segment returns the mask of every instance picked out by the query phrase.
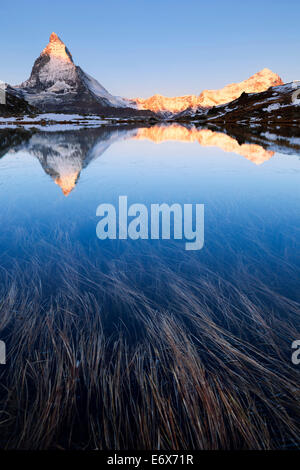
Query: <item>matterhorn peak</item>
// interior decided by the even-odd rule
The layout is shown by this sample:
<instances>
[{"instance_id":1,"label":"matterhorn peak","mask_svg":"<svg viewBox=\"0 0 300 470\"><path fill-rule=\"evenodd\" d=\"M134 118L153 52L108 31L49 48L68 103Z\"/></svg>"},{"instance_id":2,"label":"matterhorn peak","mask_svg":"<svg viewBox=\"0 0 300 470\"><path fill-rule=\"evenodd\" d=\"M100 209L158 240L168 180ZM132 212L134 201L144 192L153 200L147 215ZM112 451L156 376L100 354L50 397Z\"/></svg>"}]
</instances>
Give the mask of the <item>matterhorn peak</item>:
<instances>
[{"instance_id":1,"label":"matterhorn peak","mask_svg":"<svg viewBox=\"0 0 300 470\"><path fill-rule=\"evenodd\" d=\"M34 63L30 77L20 85L15 87L21 93L25 100L43 112L82 112L99 113L107 112L111 108L131 108L136 109L136 105L130 101L110 94L99 82L84 72L80 67L75 65L73 61L72 56L65 44L55 32L52 32L48 43Z\"/></svg>"},{"instance_id":2,"label":"matterhorn peak","mask_svg":"<svg viewBox=\"0 0 300 470\"><path fill-rule=\"evenodd\" d=\"M53 42L60 41L62 42L58 36L55 32L52 32L49 39L49 42Z\"/></svg>"},{"instance_id":3,"label":"matterhorn peak","mask_svg":"<svg viewBox=\"0 0 300 470\"><path fill-rule=\"evenodd\" d=\"M67 48L64 43L58 36L55 32L52 32L51 36L50 34L49 42L45 49L42 51L41 55L47 55L51 57L49 58L54 58L74 63L71 54Z\"/></svg>"}]
</instances>

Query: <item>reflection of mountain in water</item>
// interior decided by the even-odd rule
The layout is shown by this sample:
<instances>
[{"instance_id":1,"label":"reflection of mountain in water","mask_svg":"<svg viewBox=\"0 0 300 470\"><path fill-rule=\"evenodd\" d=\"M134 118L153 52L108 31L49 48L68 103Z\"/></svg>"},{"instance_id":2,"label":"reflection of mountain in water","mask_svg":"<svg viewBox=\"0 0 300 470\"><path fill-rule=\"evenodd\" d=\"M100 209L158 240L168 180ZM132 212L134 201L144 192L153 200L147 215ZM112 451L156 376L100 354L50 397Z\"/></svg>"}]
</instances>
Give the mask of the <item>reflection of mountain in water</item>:
<instances>
[{"instance_id":1,"label":"reflection of mountain in water","mask_svg":"<svg viewBox=\"0 0 300 470\"><path fill-rule=\"evenodd\" d=\"M45 172L51 176L56 184L60 186L65 196L69 194L75 186L79 178L81 171L93 160L98 157L114 142L121 139L130 137L131 133L136 131L129 130L128 126L126 130L116 127L104 127L102 128L93 128L54 132L35 132L28 141L14 148L14 151L24 150L38 158Z\"/></svg>"},{"instance_id":2,"label":"reflection of mountain in water","mask_svg":"<svg viewBox=\"0 0 300 470\"><path fill-rule=\"evenodd\" d=\"M270 151L290 155L300 155L300 128L297 126L286 125L276 126L267 126L269 127L253 125L252 127L244 126L239 126L232 124L228 124L225 126L213 125L210 126L212 130L227 134L240 143L248 143L255 144L260 147Z\"/></svg>"},{"instance_id":3,"label":"reflection of mountain in water","mask_svg":"<svg viewBox=\"0 0 300 470\"><path fill-rule=\"evenodd\" d=\"M32 131L21 129L0 130L0 157L9 151L14 152L24 150L38 159L46 173L51 176L56 184L60 186L64 195L68 195L75 186L82 170L93 160L101 155L113 143L123 139L148 140L157 143L168 141L197 142L202 146L215 146L227 152L233 152L239 154L258 165L270 159L276 151L292 154L300 154L300 131L298 136L297 131L273 128L271 132L266 129L236 128L224 129L215 127L211 129L204 129L176 124L170 125L156 125L151 127L109 126L94 128L84 128L65 131L39 131Z\"/></svg>"},{"instance_id":4,"label":"reflection of mountain in water","mask_svg":"<svg viewBox=\"0 0 300 470\"><path fill-rule=\"evenodd\" d=\"M137 131L136 139L148 139L156 143L172 140L183 142L193 142L198 141L201 146L213 146L218 147L224 151L229 152L233 152L241 155L256 164L260 164L270 159L274 153L273 151L268 151L259 145L255 144L241 144L235 139L226 134L206 129L189 128L178 124L173 124L168 126L156 126L149 128L142 128Z\"/></svg>"}]
</instances>

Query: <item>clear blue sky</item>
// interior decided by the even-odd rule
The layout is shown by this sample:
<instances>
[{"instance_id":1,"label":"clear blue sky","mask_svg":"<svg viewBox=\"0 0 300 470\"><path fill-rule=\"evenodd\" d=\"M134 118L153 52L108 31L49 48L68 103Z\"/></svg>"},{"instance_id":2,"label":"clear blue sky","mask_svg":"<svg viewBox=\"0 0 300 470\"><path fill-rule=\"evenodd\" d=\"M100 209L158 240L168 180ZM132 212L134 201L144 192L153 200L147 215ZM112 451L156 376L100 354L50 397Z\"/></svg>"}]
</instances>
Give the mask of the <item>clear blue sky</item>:
<instances>
[{"instance_id":1,"label":"clear blue sky","mask_svg":"<svg viewBox=\"0 0 300 470\"><path fill-rule=\"evenodd\" d=\"M129 97L141 96L145 97L158 93L170 96L195 93L199 94L204 88L218 88L234 81L241 81L266 66L277 73L286 81L300 78L300 34L299 30L300 4L299 0L155 0L47 0L15 0L1 2L0 57L0 79L12 84L17 84L29 77L33 63L47 43L51 32L55 31L68 46L76 63L114 94Z\"/></svg>"}]
</instances>

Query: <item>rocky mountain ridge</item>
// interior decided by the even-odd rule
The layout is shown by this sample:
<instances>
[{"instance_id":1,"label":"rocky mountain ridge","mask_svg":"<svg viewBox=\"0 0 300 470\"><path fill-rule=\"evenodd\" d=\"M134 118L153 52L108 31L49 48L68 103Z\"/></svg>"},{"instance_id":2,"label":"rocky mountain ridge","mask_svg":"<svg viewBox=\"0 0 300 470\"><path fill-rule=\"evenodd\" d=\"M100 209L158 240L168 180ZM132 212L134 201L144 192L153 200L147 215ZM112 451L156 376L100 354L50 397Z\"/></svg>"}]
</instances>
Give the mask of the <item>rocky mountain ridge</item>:
<instances>
[{"instance_id":1,"label":"rocky mountain ridge","mask_svg":"<svg viewBox=\"0 0 300 470\"><path fill-rule=\"evenodd\" d=\"M204 90L199 96L193 95L188 95L170 98L158 94L146 99L136 98L136 102L139 109L147 109L158 113L162 112L175 113L191 108L194 110L197 108L209 108L218 105L227 103L239 97L244 92L251 93L256 92L261 92L266 90L270 87L281 85L284 84L280 76L265 68L259 72L254 74L250 78L239 83L235 83L227 85L221 89L215 90Z\"/></svg>"},{"instance_id":2,"label":"rocky mountain ridge","mask_svg":"<svg viewBox=\"0 0 300 470\"><path fill-rule=\"evenodd\" d=\"M191 109L186 110L176 115L173 119L177 121L183 121L205 123L224 123L249 124L253 126L258 126L281 125L286 123L295 124L299 123L300 117L300 83L293 82L275 87L271 87L266 91L258 93L244 93L238 98L226 104L217 106L207 109L199 108L195 110Z\"/></svg>"}]
</instances>

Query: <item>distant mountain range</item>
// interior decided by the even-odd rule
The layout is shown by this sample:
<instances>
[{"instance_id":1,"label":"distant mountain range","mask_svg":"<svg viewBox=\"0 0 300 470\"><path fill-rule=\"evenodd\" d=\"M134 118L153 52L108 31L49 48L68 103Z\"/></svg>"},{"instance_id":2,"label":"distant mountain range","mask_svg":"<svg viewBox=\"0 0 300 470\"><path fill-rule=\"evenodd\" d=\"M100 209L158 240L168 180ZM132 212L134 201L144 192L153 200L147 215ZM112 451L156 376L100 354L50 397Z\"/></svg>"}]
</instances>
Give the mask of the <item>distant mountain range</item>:
<instances>
[{"instance_id":1,"label":"distant mountain range","mask_svg":"<svg viewBox=\"0 0 300 470\"><path fill-rule=\"evenodd\" d=\"M228 103L210 108L190 108L176 115L175 121L191 121L200 123L204 122L208 123L239 124L249 124L253 126L265 126L277 124L278 125L287 123L292 124L299 123L300 115L300 101L295 94L297 91L297 87L293 82L279 86L273 87L259 93L248 93L244 92L236 99Z\"/></svg>"},{"instance_id":2,"label":"distant mountain range","mask_svg":"<svg viewBox=\"0 0 300 470\"><path fill-rule=\"evenodd\" d=\"M130 99L115 96L108 92L99 82L83 71L80 67L75 65L71 54L66 46L56 34L52 32L49 42L35 62L29 79L17 86L6 86L6 104L0 104L0 116L7 116L46 113L62 113L95 114L105 117L138 118L148 120L191 120L204 122L209 121L246 121L255 120L259 122L283 120L288 122L300 120L300 108L297 102L291 100L294 84L285 85L279 76L266 68L255 74L248 79L241 82L228 85L218 90L205 90L197 96L189 95L170 98L160 95L155 95L147 99L138 98ZM268 100L272 106L268 108Z\"/></svg>"},{"instance_id":3,"label":"distant mountain range","mask_svg":"<svg viewBox=\"0 0 300 470\"><path fill-rule=\"evenodd\" d=\"M258 93L266 90L270 87L284 84L281 78L270 70L265 68L248 79L241 82L228 85L221 89L217 90L204 90L199 96L193 95L189 95L177 97L167 97L160 95L155 95L147 99L136 98L136 102L140 110L141 109L149 109L155 112L169 112L176 113L184 110L188 108L206 108L222 104L227 103L239 97L243 92L252 93Z\"/></svg>"}]
</instances>

